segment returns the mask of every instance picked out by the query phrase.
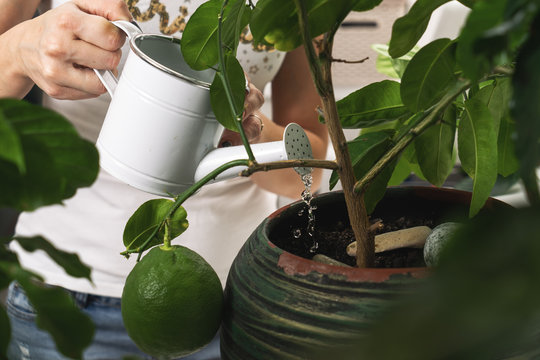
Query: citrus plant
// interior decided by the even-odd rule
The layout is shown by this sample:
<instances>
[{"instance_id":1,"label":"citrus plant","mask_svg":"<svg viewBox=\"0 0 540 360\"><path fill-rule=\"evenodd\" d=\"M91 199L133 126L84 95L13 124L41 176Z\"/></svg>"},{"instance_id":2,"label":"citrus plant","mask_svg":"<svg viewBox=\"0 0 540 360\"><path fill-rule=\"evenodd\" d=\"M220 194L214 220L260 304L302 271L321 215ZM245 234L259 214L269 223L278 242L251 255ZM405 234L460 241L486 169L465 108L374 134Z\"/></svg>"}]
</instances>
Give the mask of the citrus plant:
<instances>
[{"instance_id":1,"label":"citrus plant","mask_svg":"<svg viewBox=\"0 0 540 360\"><path fill-rule=\"evenodd\" d=\"M386 80L371 84L352 93L340 101L335 101L331 76L332 48L335 34L350 11L367 11L378 5L382 0L350 0L337 2L326 0L307 1L263 0L256 2L210 0L202 5L193 15L187 25L181 41L184 58L195 69L215 68L216 76L211 88L212 105L218 119L225 127L243 132L239 122L245 81L235 54L241 29L249 24L255 44L266 44L283 51L289 51L301 45L306 49L314 81L323 103L321 120L327 124L336 155L335 172L330 180L332 186L341 181L356 238L359 243L358 266L370 266L373 258L373 239L368 230L368 215L383 195L388 185L398 184L413 172L437 186L442 186L459 157L463 168L473 181L470 215L474 217L489 196L498 175L508 176L518 171L531 187L531 200L536 203L539 197L533 180L535 159L532 151L528 151L527 167L521 167L515 155L514 129L516 117L510 114L510 103L523 104L523 98L512 93L512 82L516 82L513 59L527 35L535 10L523 5L535 3L524 0L516 7L505 2L461 1L465 6L474 7L466 27L458 39L438 39L410 53L425 30L433 11L451 0L417 1L406 15L395 22L387 51L389 61L401 76L400 81ZM518 131L523 149L536 148L537 132ZM343 128L362 129L361 135L346 145ZM524 128L536 129L531 120L518 114ZM177 207L190 195L182 194L176 198ZM250 159L243 163L252 167L256 162L249 150ZM146 250L146 245L129 251L138 252ZM313 39L317 37L323 37L315 45ZM457 139L457 151L453 146Z\"/></svg>"},{"instance_id":2,"label":"citrus plant","mask_svg":"<svg viewBox=\"0 0 540 360\"><path fill-rule=\"evenodd\" d=\"M255 4L241 0L210 0L200 7L187 24L181 43L184 57L194 69L215 68L216 77L211 89L212 105L218 119L225 127L241 132L240 119L244 79L235 57L238 34L249 23L255 44L264 44L286 52L303 45L310 64L314 82L322 100L321 121L326 122L336 155L335 168L330 184L341 181L352 226L358 243L358 266L372 265L374 251L373 238L368 229L368 216L389 185L398 184L413 173L437 186L443 185L458 158L463 169L472 179L471 218L477 214L490 194L497 178L518 174L525 186L530 204L538 206L540 198L535 170L540 162L540 109L538 105L538 27L540 16L539 3L535 0L464 0L458 1L472 10L458 39L436 39L422 48L413 48L426 29L433 11L452 0L417 0L408 13L394 23L388 48L378 49L400 79L377 82L356 91L338 102L334 97L331 75L332 49L335 34L348 14L353 11L366 11L378 5L382 0L260 0ZM191 190L176 197L171 213L154 223L154 231L135 247L125 253L142 253L174 212L190 194ZM359 137L347 143L343 134L343 128L363 129ZM249 157L243 164L252 168L257 164L245 142ZM206 180L194 186L203 186Z\"/></svg>"}]
</instances>

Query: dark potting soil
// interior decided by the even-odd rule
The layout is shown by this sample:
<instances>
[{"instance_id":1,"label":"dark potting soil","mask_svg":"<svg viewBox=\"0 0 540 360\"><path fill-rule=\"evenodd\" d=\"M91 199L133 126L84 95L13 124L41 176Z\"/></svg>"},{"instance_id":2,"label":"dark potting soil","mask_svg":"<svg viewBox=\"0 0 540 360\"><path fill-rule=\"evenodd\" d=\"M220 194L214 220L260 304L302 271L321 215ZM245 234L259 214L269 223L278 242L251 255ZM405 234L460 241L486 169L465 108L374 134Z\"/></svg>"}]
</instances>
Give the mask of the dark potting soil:
<instances>
[{"instance_id":1,"label":"dark potting soil","mask_svg":"<svg viewBox=\"0 0 540 360\"><path fill-rule=\"evenodd\" d=\"M352 230L349 225L342 222L338 222L330 229L316 229L312 237L304 233L296 239L293 231L290 237L283 237L274 241L275 245L286 251L305 258L310 259L317 254L322 254L351 266L355 266L356 262L356 258L348 255L346 251L347 246L355 239ZM382 252L376 254L374 267L381 268L422 267L426 266L423 257L423 249L413 248L403 248ZM372 224L381 220L381 224L374 233L375 235L391 231L394 231L411 227L424 225L433 228L435 225L432 220L399 218L389 223L385 223L382 219L372 219ZM316 250L312 251L315 243L316 245Z\"/></svg>"}]
</instances>

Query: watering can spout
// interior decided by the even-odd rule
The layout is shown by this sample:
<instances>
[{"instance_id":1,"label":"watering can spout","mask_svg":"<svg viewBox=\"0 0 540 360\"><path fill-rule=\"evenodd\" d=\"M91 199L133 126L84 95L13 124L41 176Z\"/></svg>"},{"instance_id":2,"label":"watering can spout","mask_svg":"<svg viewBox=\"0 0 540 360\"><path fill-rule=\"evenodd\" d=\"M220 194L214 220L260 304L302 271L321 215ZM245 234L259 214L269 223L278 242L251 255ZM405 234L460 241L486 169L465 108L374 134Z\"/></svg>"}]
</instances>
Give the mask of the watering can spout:
<instances>
[{"instance_id":1,"label":"watering can spout","mask_svg":"<svg viewBox=\"0 0 540 360\"><path fill-rule=\"evenodd\" d=\"M302 127L297 124L291 123L285 128L283 140L271 142L255 144L251 145L252 151L258 163L262 163L285 160L312 159L312 153L311 145L307 136ZM244 146L234 146L211 150L201 161L195 171L194 180L196 182L202 179L220 166L232 160L243 159L247 159L247 153ZM248 168L245 166L238 166L227 169L217 176L214 181L229 179L238 176L240 172ZM294 168L301 175L312 171L308 168Z\"/></svg>"}]
</instances>

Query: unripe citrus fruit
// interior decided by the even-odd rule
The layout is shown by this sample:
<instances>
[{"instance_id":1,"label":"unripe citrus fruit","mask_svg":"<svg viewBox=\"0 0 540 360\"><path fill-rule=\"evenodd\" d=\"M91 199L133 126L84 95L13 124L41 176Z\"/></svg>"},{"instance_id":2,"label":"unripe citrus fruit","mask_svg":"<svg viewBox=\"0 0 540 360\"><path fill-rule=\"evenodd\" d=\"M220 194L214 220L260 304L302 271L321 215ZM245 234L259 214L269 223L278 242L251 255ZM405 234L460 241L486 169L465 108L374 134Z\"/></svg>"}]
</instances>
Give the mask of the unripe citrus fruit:
<instances>
[{"instance_id":1,"label":"unripe citrus fruit","mask_svg":"<svg viewBox=\"0 0 540 360\"><path fill-rule=\"evenodd\" d=\"M128 334L142 351L159 358L174 358L192 353L210 342L220 326L223 302L223 294L221 284L217 275L210 265L198 254L184 246L172 246L167 249L160 247L153 248L136 264L127 278L122 295L122 315Z\"/></svg>"}]
</instances>

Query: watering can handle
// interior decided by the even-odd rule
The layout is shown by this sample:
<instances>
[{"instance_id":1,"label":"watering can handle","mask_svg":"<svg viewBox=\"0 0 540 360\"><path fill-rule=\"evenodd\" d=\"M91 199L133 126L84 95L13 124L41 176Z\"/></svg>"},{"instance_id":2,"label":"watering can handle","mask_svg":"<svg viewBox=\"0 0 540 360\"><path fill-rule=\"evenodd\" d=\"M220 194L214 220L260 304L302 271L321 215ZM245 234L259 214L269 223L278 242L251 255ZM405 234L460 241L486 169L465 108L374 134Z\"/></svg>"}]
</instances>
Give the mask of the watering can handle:
<instances>
[{"instance_id":1,"label":"watering can handle","mask_svg":"<svg viewBox=\"0 0 540 360\"><path fill-rule=\"evenodd\" d=\"M118 83L118 80L115 76L110 70L106 70L94 69L94 71L107 90L112 97ZM142 31L138 24L134 21L116 20L118 21L112 21L112 25L113 24L126 33L129 41L138 34L142 33Z\"/></svg>"}]
</instances>

